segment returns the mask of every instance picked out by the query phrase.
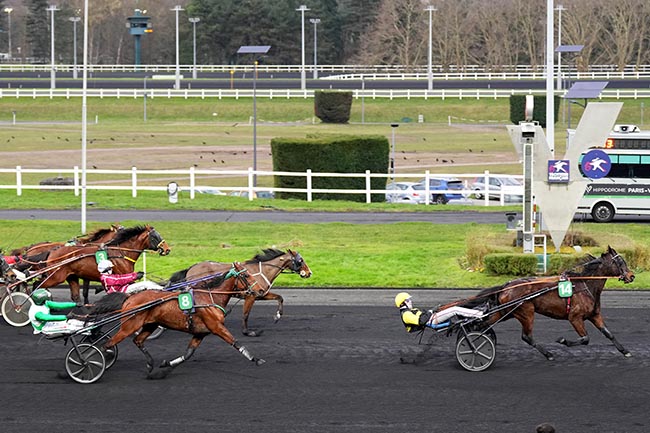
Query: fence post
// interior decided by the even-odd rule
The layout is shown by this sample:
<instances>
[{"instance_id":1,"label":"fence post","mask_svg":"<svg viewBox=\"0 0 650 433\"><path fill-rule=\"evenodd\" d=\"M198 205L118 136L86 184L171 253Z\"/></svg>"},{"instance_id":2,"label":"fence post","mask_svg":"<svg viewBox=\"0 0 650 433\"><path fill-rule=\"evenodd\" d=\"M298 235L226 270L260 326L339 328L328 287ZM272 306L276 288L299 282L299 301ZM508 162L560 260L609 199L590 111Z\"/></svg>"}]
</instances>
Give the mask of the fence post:
<instances>
[{"instance_id":1,"label":"fence post","mask_svg":"<svg viewBox=\"0 0 650 433\"><path fill-rule=\"evenodd\" d=\"M79 170L78 166L74 166L73 178L74 182L74 194L75 196L79 196L80 192L79 190L80 186L79 177Z\"/></svg>"},{"instance_id":2,"label":"fence post","mask_svg":"<svg viewBox=\"0 0 650 433\"><path fill-rule=\"evenodd\" d=\"M430 171L426 169L425 174L425 205L429 205L430 203L431 196L430 189Z\"/></svg>"},{"instance_id":3,"label":"fence post","mask_svg":"<svg viewBox=\"0 0 650 433\"><path fill-rule=\"evenodd\" d=\"M307 169L306 181L307 193L307 200L308 202L312 202L312 171L311 169Z\"/></svg>"},{"instance_id":4,"label":"fence post","mask_svg":"<svg viewBox=\"0 0 650 433\"><path fill-rule=\"evenodd\" d=\"M134 165L132 168L132 196L133 198L137 197L137 169Z\"/></svg>"},{"instance_id":5,"label":"fence post","mask_svg":"<svg viewBox=\"0 0 650 433\"><path fill-rule=\"evenodd\" d=\"M17 196L21 196L22 194L22 179L21 166L16 166L16 190Z\"/></svg>"},{"instance_id":6,"label":"fence post","mask_svg":"<svg viewBox=\"0 0 650 433\"><path fill-rule=\"evenodd\" d=\"M489 206L489 170L485 170L484 173L484 204L485 206Z\"/></svg>"},{"instance_id":7,"label":"fence post","mask_svg":"<svg viewBox=\"0 0 650 433\"><path fill-rule=\"evenodd\" d=\"M248 171L248 185L249 201L253 201L253 193L254 175L253 168L249 166Z\"/></svg>"},{"instance_id":8,"label":"fence post","mask_svg":"<svg viewBox=\"0 0 650 433\"><path fill-rule=\"evenodd\" d=\"M365 181L366 187L366 203L371 203L371 182L370 171L366 169L365 173L365 177L366 183Z\"/></svg>"},{"instance_id":9,"label":"fence post","mask_svg":"<svg viewBox=\"0 0 650 433\"><path fill-rule=\"evenodd\" d=\"M195 196L195 167L191 166L189 171L190 177L190 199L194 200Z\"/></svg>"}]
</instances>

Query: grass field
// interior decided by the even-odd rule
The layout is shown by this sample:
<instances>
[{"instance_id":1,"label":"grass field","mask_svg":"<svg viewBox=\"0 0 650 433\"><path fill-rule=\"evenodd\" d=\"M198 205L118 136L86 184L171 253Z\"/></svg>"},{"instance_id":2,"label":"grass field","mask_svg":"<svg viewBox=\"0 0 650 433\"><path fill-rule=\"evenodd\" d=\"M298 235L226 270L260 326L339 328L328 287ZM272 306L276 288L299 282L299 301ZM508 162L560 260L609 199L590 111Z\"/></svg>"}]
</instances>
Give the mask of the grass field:
<instances>
[{"instance_id":1,"label":"grass field","mask_svg":"<svg viewBox=\"0 0 650 433\"><path fill-rule=\"evenodd\" d=\"M155 224L157 228L173 246L172 256L163 258L148 257L148 271L161 279L194 262L207 259L226 261L250 259L260 247L293 247L302 253L315 273L311 281L283 275L277 284L289 286L350 287L483 287L504 283L509 277L487 275L466 265L471 252L488 241L498 249L513 250L504 225L403 223L387 225L318 224L310 225L258 223L189 223L180 221ZM259 100L257 134L260 169L270 168L269 143L272 137L330 133L381 134L391 138L390 122L401 122L396 131L396 173L430 170L434 173L482 173L486 168L495 173L521 174L521 166L504 126L509 116L508 100L364 100L364 121L361 125L361 101L355 99L350 125L326 125L314 122L312 100ZM194 100L158 99L148 101L146 124L143 120L142 100L89 100L88 167L129 169L133 165L144 168L186 168L193 165L204 168L242 169L251 165L251 100ZM0 167L57 168L80 165L80 100L13 99L0 98L0 122L6 122L0 130ZM417 211L436 212L460 209L452 206L415 206L322 201L310 204L300 201L274 200L250 202L232 197L199 196L191 202L182 194L177 208L255 210L268 206L285 211ZM63 241L79 234L79 222L0 221L0 247L6 250L45 240ZM649 244L644 225L573 223L571 229L593 234L601 244L591 250L598 254L610 243L619 250ZM0 208L79 209L79 198L70 193L26 191L19 198L14 191L0 189ZM144 191L134 200L128 192L90 191L87 199L96 207L115 209L172 209L165 194ZM626 101L619 123L640 123L641 101ZM631 288L650 288L650 278L641 266ZM557 153L563 154L563 120L556 130ZM577 124L581 110L574 107L572 124ZM11 124L11 111L16 111L17 124ZM0 172L0 182L14 180ZM424 115L425 123L416 123L418 114ZM621 283L611 281L607 287L621 287ZM147 222L122 221L126 226ZM105 178L97 177L89 182L107 182ZM91 222L89 230L100 226ZM472 210L494 210L476 207ZM518 210L514 207L499 210Z\"/></svg>"}]
</instances>

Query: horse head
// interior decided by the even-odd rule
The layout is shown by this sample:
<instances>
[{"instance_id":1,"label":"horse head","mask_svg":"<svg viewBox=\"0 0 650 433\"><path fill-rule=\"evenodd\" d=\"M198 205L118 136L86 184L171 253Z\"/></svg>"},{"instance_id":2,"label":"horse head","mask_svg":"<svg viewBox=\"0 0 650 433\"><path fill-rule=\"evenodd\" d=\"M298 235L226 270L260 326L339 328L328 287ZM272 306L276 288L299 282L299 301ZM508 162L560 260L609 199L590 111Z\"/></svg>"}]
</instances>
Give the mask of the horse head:
<instances>
[{"instance_id":1,"label":"horse head","mask_svg":"<svg viewBox=\"0 0 650 433\"><path fill-rule=\"evenodd\" d=\"M300 254L289 249L288 251L291 256L291 263L290 268L292 272L299 274L301 278L308 278L312 275L312 271L306 263Z\"/></svg>"},{"instance_id":2,"label":"horse head","mask_svg":"<svg viewBox=\"0 0 650 433\"><path fill-rule=\"evenodd\" d=\"M635 278L634 273L628 268L627 264L623 258L609 245L607 251L601 255L601 260L611 262L615 267L615 272L617 272L620 280L627 284L633 282Z\"/></svg>"},{"instance_id":3,"label":"horse head","mask_svg":"<svg viewBox=\"0 0 650 433\"><path fill-rule=\"evenodd\" d=\"M171 249L170 247L158 232L151 226L147 226L149 239L149 245L148 249L158 252L160 256L165 256L169 254Z\"/></svg>"},{"instance_id":4,"label":"horse head","mask_svg":"<svg viewBox=\"0 0 650 433\"><path fill-rule=\"evenodd\" d=\"M264 285L259 285L257 279L249 273L247 269L239 262L234 262L230 271L226 274L225 278L234 277L235 279L234 289L242 291L247 295L253 295L257 297L263 297L268 292L269 288L265 288Z\"/></svg>"}]
</instances>

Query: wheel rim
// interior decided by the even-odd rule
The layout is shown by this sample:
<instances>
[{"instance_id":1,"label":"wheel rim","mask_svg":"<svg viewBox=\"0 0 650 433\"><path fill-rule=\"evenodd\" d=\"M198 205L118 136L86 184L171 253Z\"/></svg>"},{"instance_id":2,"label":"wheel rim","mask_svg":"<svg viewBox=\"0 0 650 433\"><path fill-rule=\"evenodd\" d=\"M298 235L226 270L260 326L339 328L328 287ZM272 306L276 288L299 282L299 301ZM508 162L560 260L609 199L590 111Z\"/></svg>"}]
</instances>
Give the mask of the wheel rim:
<instances>
[{"instance_id":1,"label":"wheel rim","mask_svg":"<svg viewBox=\"0 0 650 433\"><path fill-rule=\"evenodd\" d=\"M11 325L17 327L21 327L30 323L29 315L29 311L33 303L29 295L21 292L16 292L4 298L1 308L4 319Z\"/></svg>"},{"instance_id":2,"label":"wheel rim","mask_svg":"<svg viewBox=\"0 0 650 433\"><path fill-rule=\"evenodd\" d=\"M118 356L118 346L113 346L112 348L103 350L103 354L105 359L106 365L105 367L107 371L109 369L116 363Z\"/></svg>"},{"instance_id":3,"label":"wheel rim","mask_svg":"<svg viewBox=\"0 0 650 433\"><path fill-rule=\"evenodd\" d=\"M106 361L100 349L95 346L90 344L82 343L71 349L66 356L65 363L66 370L69 376L78 383L92 383L100 379L106 368Z\"/></svg>"},{"instance_id":4,"label":"wheel rim","mask_svg":"<svg viewBox=\"0 0 650 433\"><path fill-rule=\"evenodd\" d=\"M477 332L471 332L466 335L461 336L458 341L456 348L456 354L459 364L465 369L469 371L482 371L490 367L494 361L496 354L496 349L493 341L488 335Z\"/></svg>"}]
</instances>

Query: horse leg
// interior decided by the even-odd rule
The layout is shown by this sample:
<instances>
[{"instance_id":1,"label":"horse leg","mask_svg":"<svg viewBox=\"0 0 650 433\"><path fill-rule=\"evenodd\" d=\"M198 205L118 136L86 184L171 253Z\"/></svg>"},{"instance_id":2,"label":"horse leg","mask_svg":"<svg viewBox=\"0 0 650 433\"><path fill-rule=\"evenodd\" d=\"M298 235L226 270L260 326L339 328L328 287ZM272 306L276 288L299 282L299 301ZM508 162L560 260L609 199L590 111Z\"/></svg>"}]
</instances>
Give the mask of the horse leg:
<instances>
[{"instance_id":1,"label":"horse leg","mask_svg":"<svg viewBox=\"0 0 650 433\"><path fill-rule=\"evenodd\" d=\"M90 281L86 279L84 279L83 282L83 288L82 290L83 294L84 304L89 304L89 297Z\"/></svg>"},{"instance_id":2,"label":"horse leg","mask_svg":"<svg viewBox=\"0 0 650 433\"><path fill-rule=\"evenodd\" d=\"M557 338L556 342L567 346L568 347L572 347L578 345L587 345L589 342L589 337L587 333L585 328L583 319L580 317L570 317L569 320L572 325L574 329L580 337L579 339L575 340L568 340L563 337Z\"/></svg>"},{"instance_id":3,"label":"horse leg","mask_svg":"<svg viewBox=\"0 0 650 433\"><path fill-rule=\"evenodd\" d=\"M598 329L602 332L604 336L610 340L619 351L626 357L630 357L633 355L623 347L605 325L604 321L601 315L597 313L597 315L589 319L596 327Z\"/></svg>"},{"instance_id":4,"label":"horse leg","mask_svg":"<svg viewBox=\"0 0 650 433\"><path fill-rule=\"evenodd\" d=\"M115 346L138 330L143 327L144 319L138 315L135 316L124 318L121 323L120 328L117 333L110 338L102 347L101 350L105 352L107 350ZM149 335L151 331L149 331L149 334L142 332L134 338L134 342L143 353L147 359L147 367L150 372L153 367L154 360L148 352L143 346L138 344L135 340L145 334L143 341Z\"/></svg>"},{"instance_id":5,"label":"horse leg","mask_svg":"<svg viewBox=\"0 0 650 433\"><path fill-rule=\"evenodd\" d=\"M259 332L252 330L248 328L248 319L253 305L256 299L255 296L246 296L243 307L242 324L242 333L247 336L252 337L256 337L261 335L263 331L259 331Z\"/></svg>"},{"instance_id":6,"label":"horse leg","mask_svg":"<svg viewBox=\"0 0 650 433\"><path fill-rule=\"evenodd\" d=\"M81 298L80 293L79 278L74 275L69 275L66 279L69 285L71 293L71 300L81 306Z\"/></svg>"},{"instance_id":7,"label":"horse leg","mask_svg":"<svg viewBox=\"0 0 650 433\"><path fill-rule=\"evenodd\" d=\"M185 354L170 361L163 360L158 369L149 372L147 379L164 379L174 368L192 357L196 349L201 343L205 335L193 335Z\"/></svg>"},{"instance_id":8,"label":"horse leg","mask_svg":"<svg viewBox=\"0 0 650 433\"><path fill-rule=\"evenodd\" d=\"M269 292L263 299L268 300L277 300L277 309L276 313L274 317L274 323L277 323L281 318L283 314L283 299L280 295Z\"/></svg>"},{"instance_id":9,"label":"horse leg","mask_svg":"<svg viewBox=\"0 0 650 433\"><path fill-rule=\"evenodd\" d=\"M153 324L147 324L142 327L140 333L139 331L133 340L134 344L138 347L145 357L147 362L146 366L149 374L153 371L155 362L148 350L144 345L144 343L151 333L156 329L157 325Z\"/></svg>"},{"instance_id":10,"label":"horse leg","mask_svg":"<svg viewBox=\"0 0 650 433\"><path fill-rule=\"evenodd\" d=\"M265 363L264 359L257 358L251 355L247 348L244 346L241 347L223 323L223 316L220 318L215 318L211 321L210 318L204 317L204 323L211 332L219 337L237 350L247 359L258 365Z\"/></svg>"},{"instance_id":11,"label":"horse leg","mask_svg":"<svg viewBox=\"0 0 650 433\"><path fill-rule=\"evenodd\" d=\"M519 308L515 314L515 316L522 326L522 340L539 351L542 354L549 360L554 360L553 355L542 346L535 341L533 337L534 310L534 306L532 304L528 307L524 304Z\"/></svg>"}]
</instances>

